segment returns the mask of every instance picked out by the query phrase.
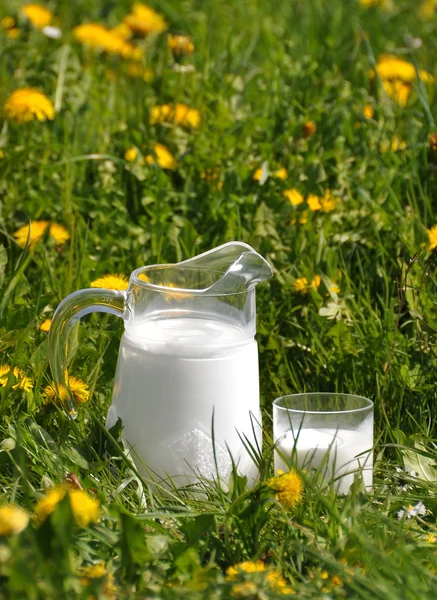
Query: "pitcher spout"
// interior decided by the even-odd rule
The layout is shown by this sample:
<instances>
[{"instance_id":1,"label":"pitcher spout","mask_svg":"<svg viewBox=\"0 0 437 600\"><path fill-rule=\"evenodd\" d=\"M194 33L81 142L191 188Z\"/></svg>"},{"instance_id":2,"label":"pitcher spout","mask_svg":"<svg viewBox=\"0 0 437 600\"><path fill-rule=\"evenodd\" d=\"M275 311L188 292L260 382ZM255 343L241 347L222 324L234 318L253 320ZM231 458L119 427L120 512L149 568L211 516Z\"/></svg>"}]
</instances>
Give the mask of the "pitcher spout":
<instances>
[{"instance_id":1,"label":"pitcher spout","mask_svg":"<svg viewBox=\"0 0 437 600\"><path fill-rule=\"evenodd\" d=\"M248 291L259 283L268 279L273 275L272 269L268 262L248 244L241 242L229 242L178 264L187 267L217 271L219 278L205 292L216 295L234 294Z\"/></svg>"}]
</instances>

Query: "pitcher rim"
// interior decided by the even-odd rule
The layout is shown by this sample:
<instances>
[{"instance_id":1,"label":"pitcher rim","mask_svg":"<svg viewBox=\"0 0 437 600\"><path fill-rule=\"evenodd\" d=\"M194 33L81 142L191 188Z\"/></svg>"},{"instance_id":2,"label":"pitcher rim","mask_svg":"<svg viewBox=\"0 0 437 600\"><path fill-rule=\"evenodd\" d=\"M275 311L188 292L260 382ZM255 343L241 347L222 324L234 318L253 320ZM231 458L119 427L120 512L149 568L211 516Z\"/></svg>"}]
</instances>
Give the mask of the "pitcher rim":
<instances>
[{"instance_id":1,"label":"pitcher rim","mask_svg":"<svg viewBox=\"0 0 437 600\"><path fill-rule=\"evenodd\" d=\"M157 269L164 269L172 267L178 267L182 263L168 263L166 264L156 264L143 266L136 269L131 273L130 282L152 291L172 295L184 295L188 298L189 296L218 297L233 296L246 294L254 290L257 284L256 282L247 289L238 292L222 293L214 293L212 290L209 294L208 291L214 284L203 289L196 289L172 287L144 281L139 278L140 274L147 271ZM195 267L183 266L184 269L195 271L199 271L214 272L220 275L224 275L222 271L200 267Z\"/></svg>"}]
</instances>

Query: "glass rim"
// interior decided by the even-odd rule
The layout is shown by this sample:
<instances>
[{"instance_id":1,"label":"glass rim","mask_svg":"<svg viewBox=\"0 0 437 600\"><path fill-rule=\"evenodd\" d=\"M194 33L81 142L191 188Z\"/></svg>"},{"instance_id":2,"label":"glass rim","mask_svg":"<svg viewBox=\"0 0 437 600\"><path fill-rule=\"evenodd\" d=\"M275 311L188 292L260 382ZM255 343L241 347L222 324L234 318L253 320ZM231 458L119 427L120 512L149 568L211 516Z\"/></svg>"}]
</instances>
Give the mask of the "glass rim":
<instances>
[{"instance_id":1,"label":"glass rim","mask_svg":"<svg viewBox=\"0 0 437 600\"><path fill-rule=\"evenodd\" d=\"M368 411L374 408L374 403L370 399L360 395L336 392L307 392L309 393L290 394L278 397L272 403L274 408L283 411L292 412L298 414L327 415L334 415L358 413ZM354 398L358 399L364 402L365 405L359 408L356 408L344 410L307 410L295 408L291 408L280 405L280 401L286 399L290 398L309 397L325 397Z\"/></svg>"},{"instance_id":2,"label":"glass rim","mask_svg":"<svg viewBox=\"0 0 437 600\"><path fill-rule=\"evenodd\" d=\"M158 264L143 266L136 269L131 273L129 283L160 293L177 296L182 296L186 298L203 297L214 297L235 296L249 293L256 287L251 285L248 289L237 292L225 293L217 293L213 291L209 291L209 288L213 287L216 282L205 288L201 289L170 287L142 280L139 276L144 273L145 274L149 271L167 270L168 269L180 267L180 263L170 263L166 264ZM184 270L211 272L219 275L217 282L225 272L203 267L183 266Z\"/></svg>"}]
</instances>

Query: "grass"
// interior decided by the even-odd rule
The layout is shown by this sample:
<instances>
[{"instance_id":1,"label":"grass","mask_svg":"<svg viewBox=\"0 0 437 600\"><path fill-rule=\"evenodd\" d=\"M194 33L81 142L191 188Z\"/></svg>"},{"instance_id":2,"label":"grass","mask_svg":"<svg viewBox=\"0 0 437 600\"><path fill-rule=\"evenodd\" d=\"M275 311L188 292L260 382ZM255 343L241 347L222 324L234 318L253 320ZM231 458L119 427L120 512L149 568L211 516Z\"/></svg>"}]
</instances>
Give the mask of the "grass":
<instances>
[{"instance_id":1,"label":"grass","mask_svg":"<svg viewBox=\"0 0 437 600\"><path fill-rule=\"evenodd\" d=\"M428 137L435 132L436 86L415 79L407 106L401 107L384 92L380 79L368 77L382 53L393 53L435 76L437 14L424 18L415 1L401 0L390 9L361 7L357 1L259 2L163 2L155 5L175 31L192 35L196 51L180 62L194 65L194 72L177 73L164 34L147 39L142 65L154 72L151 81L130 77L125 60L78 45L71 32L80 23L94 21L115 27L130 9L130 2L47 2L63 34L59 41L48 38L21 15L21 1L0 2L0 16L16 17L21 35L13 40L1 31L0 86L2 103L18 87L37 87L49 97L57 110L54 120L19 125L2 117L0 128L0 286L0 364L20 368L33 382L29 393L15 387L18 377L3 378L0 388L0 501L20 505L30 513L52 485L76 479L103 507L99 523L78 527L68 494L43 524L33 521L19 534L0 538L0 594L6 598L272 598L292 595L298 598L429 599L437 597L435 373L437 365L436 259L426 232L436 223L437 155ZM46 333L39 328L65 296L107 273L129 273L140 265L181 261L234 238L247 242L269 260L275 276L256 291L264 435L259 484L251 490L235 472L227 490L215 482L200 481L196 495L179 488L164 496L140 476L104 423L110 401L122 324L108 315L83 318L70 343L70 372L86 382L92 394L73 423L56 405L44 403L43 391L51 381ZM364 493L358 481L346 498L304 473L304 499L292 511L279 504L267 483L272 470L271 403L279 395L306 391L341 391L367 396L375 402L375 465L373 493ZM149 122L153 105L182 101L200 111L201 126L193 129ZM48 235L22 250L12 234L28 222L43 219L64 225L71 238L60 246ZM282 193L295 187L306 197L330 190L337 203L331 212L311 211L306 201L293 207ZM176 172L142 162L157 142L165 144L179 162ZM427 514L398 520L397 512L422 501ZM305 276L310 283L319 274L320 285L304 294L295 291L296 280ZM247 560L263 570L226 575L228 568ZM100 577L86 576L82 568L101 562L106 566ZM264 163L269 175L263 186L253 179L253 172ZM138 160L127 162L124 152L136 147ZM317 131L306 137L304 126L314 121ZM288 170L285 181L274 176L280 166ZM375 109L371 119L362 114L367 103Z\"/></svg>"}]
</instances>

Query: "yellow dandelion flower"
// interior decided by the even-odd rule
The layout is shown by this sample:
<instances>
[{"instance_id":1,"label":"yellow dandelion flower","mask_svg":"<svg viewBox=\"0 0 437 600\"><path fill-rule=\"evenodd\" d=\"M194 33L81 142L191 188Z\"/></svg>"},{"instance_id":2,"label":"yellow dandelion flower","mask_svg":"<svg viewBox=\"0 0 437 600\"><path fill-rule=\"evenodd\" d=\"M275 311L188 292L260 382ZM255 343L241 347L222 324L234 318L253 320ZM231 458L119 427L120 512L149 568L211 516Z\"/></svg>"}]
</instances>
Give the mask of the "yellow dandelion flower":
<instances>
[{"instance_id":1,"label":"yellow dandelion flower","mask_svg":"<svg viewBox=\"0 0 437 600\"><path fill-rule=\"evenodd\" d=\"M100 503L85 492L86 491L75 489L69 489L68 494L69 492L73 514L76 521L81 527L86 527L91 523L97 522L101 512Z\"/></svg>"},{"instance_id":2,"label":"yellow dandelion flower","mask_svg":"<svg viewBox=\"0 0 437 600\"><path fill-rule=\"evenodd\" d=\"M49 231L49 235L54 239L57 244L62 245L70 239L70 235L66 229L61 225L57 223L51 223Z\"/></svg>"},{"instance_id":3,"label":"yellow dandelion flower","mask_svg":"<svg viewBox=\"0 0 437 600\"><path fill-rule=\"evenodd\" d=\"M126 67L126 71L129 76L133 78L139 78L146 82L152 81L154 77L154 73L151 69L145 68L139 63L129 63Z\"/></svg>"},{"instance_id":4,"label":"yellow dandelion flower","mask_svg":"<svg viewBox=\"0 0 437 600\"><path fill-rule=\"evenodd\" d=\"M374 7L378 7L378 6L384 9L385 10L390 10L394 7L393 6L392 0L360 0L360 5L367 8Z\"/></svg>"},{"instance_id":5,"label":"yellow dandelion flower","mask_svg":"<svg viewBox=\"0 0 437 600\"><path fill-rule=\"evenodd\" d=\"M50 329L51 324L52 320L51 319L47 319L40 325L39 329L44 332L48 332Z\"/></svg>"},{"instance_id":6,"label":"yellow dandelion flower","mask_svg":"<svg viewBox=\"0 0 437 600\"><path fill-rule=\"evenodd\" d=\"M45 121L46 119L53 120L55 115L54 107L50 100L41 92L32 88L19 88L14 91L6 100L4 104L3 111L6 118L20 124L34 120Z\"/></svg>"},{"instance_id":7,"label":"yellow dandelion flower","mask_svg":"<svg viewBox=\"0 0 437 600\"><path fill-rule=\"evenodd\" d=\"M251 573L255 573L265 571L266 567L262 561L245 561L232 566L228 567L226 574L226 578L231 581L236 579L238 575L242 574Z\"/></svg>"},{"instance_id":8,"label":"yellow dandelion flower","mask_svg":"<svg viewBox=\"0 0 437 600\"><path fill-rule=\"evenodd\" d=\"M331 293L337 294L340 293L341 289L340 288L336 283L332 282L331 283L328 291Z\"/></svg>"},{"instance_id":9,"label":"yellow dandelion flower","mask_svg":"<svg viewBox=\"0 0 437 600\"><path fill-rule=\"evenodd\" d=\"M194 50L194 44L191 38L187 36L183 35L167 35L167 43L168 47L172 52L175 56L184 55L191 55Z\"/></svg>"},{"instance_id":10,"label":"yellow dandelion flower","mask_svg":"<svg viewBox=\"0 0 437 600\"><path fill-rule=\"evenodd\" d=\"M65 243L70 237L69 233L63 226L56 223L51 224L47 221L32 221L31 223L20 228L13 234L16 239L18 245L24 248L28 240L31 247L35 245L37 241L43 237L48 227L49 227L49 235L54 239L57 244L61 245Z\"/></svg>"},{"instance_id":11,"label":"yellow dandelion flower","mask_svg":"<svg viewBox=\"0 0 437 600\"><path fill-rule=\"evenodd\" d=\"M101 562L93 565L84 566L79 570L78 574L80 578L80 581L83 586L88 586L94 583L94 580L98 579L102 580L102 586L101 590L106 600L112 600L116 598L117 588L114 583L114 578L112 574L108 573L103 562Z\"/></svg>"},{"instance_id":12,"label":"yellow dandelion flower","mask_svg":"<svg viewBox=\"0 0 437 600\"><path fill-rule=\"evenodd\" d=\"M321 205L321 211L327 213L328 213L334 210L337 206L337 202L333 197L330 191L331 190L325 190L324 196L322 197L320 201Z\"/></svg>"},{"instance_id":13,"label":"yellow dandelion flower","mask_svg":"<svg viewBox=\"0 0 437 600\"><path fill-rule=\"evenodd\" d=\"M135 159L136 161L138 155L138 151L137 148L133 147L131 147L125 152L124 157L127 162L135 162Z\"/></svg>"},{"instance_id":14,"label":"yellow dandelion flower","mask_svg":"<svg viewBox=\"0 0 437 600\"><path fill-rule=\"evenodd\" d=\"M142 54L142 50L126 41L118 34L97 23L86 23L73 28L73 34L76 40L83 45L114 55L119 55L126 59L139 60Z\"/></svg>"},{"instance_id":15,"label":"yellow dandelion flower","mask_svg":"<svg viewBox=\"0 0 437 600\"><path fill-rule=\"evenodd\" d=\"M75 400L79 403L84 403L88 401L90 393L87 384L80 379L74 376L68 376L68 386ZM54 384L54 382L44 388L43 397L47 404L51 401L56 403L59 399L61 403L66 401L68 398L67 390L63 387L59 390L59 395Z\"/></svg>"},{"instance_id":16,"label":"yellow dandelion flower","mask_svg":"<svg viewBox=\"0 0 437 600\"><path fill-rule=\"evenodd\" d=\"M27 511L17 506L8 504L0 506L0 536L15 535L19 534L27 527L30 517Z\"/></svg>"},{"instance_id":17,"label":"yellow dandelion flower","mask_svg":"<svg viewBox=\"0 0 437 600\"><path fill-rule=\"evenodd\" d=\"M101 512L100 506L99 502L91 497L84 490L73 490L63 486L56 486L48 491L44 497L37 502L34 511L35 518L38 523L42 523L55 509L57 504L64 498L67 493L69 494L73 516L77 524L83 527L87 527L90 523L97 522Z\"/></svg>"},{"instance_id":18,"label":"yellow dandelion flower","mask_svg":"<svg viewBox=\"0 0 437 600\"><path fill-rule=\"evenodd\" d=\"M342 581L338 576L335 575L331 577L331 583L336 586L343 586L343 582Z\"/></svg>"},{"instance_id":19,"label":"yellow dandelion flower","mask_svg":"<svg viewBox=\"0 0 437 600\"><path fill-rule=\"evenodd\" d=\"M150 114L150 124L153 125L165 122L192 128L199 128L201 120L199 110L191 108L187 105L183 103L177 103L176 105L168 104L152 107Z\"/></svg>"},{"instance_id":20,"label":"yellow dandelion flower","mask_svg":"<svg viewBox=\"0 0 437 600\"><path fill-rule=\"evenodd\" d=\"M6 31L6 36L11 39L17 39L20 35L20 30L17 28L11 28L7 30Z\"/></svg>"},{"instance_id":21,"label":"yellow dandelion flower","mask_svg":"<svg viewBox=\"0 0 437 600\"><path fill-rule=\"evenodd\" d=\"M411 83L416 79L417 75L415 66L407 61L399 58L392 54L383 54L379 56L376 66L376 72L383 81L400 81L406 83ZM426 83L432 83L434 79L431 74L424 70L419 70L419 77ZM370 75L375 75L372 71Z\"/></svg>"},{"instance_id":22,"label":"yellow dandelion flower","mask_svg":"<svg viewBox=\"0 0 437 600\"><path fill-rule=\"evenodd\" d=\"M14 367L13 372L12 372L16 382L12 387L12 389L20 389L28 393L33 387L33 383L31 378L26 376L24 372L18 367ZM6 387L9 379L11 368L9 365L2 365L0 368L0 387Z\"/></svg>"},{"instance_id":23,"label":"yellow dandelion flower","mask_svg":"<svg viewBox=\"0 0 437 600\"><path fill-rule=\"evenodd\" d=\"M304 224L307 222L308 218L308 211L303 211L300 216L299 219L299 224Z\"/></svg>"},{"instance_id":24,"label":"yellow dandelion flower","mask_svg":"<svg viewBox=\"0 0 437 600\"><path fill-rule=\"evenodd\" d=\"M432 152L437 152L437 133L432 133L434 134L430 134L428 139L429 141L429 147Z\"/></svg>"},{"instance_id":25,"label":"yellow dandelion flower","mask_svg":"<svg viewBox=\"0 0 437 600\"><path fill-rule=\"evenodd\" d=\"M437 537L436 535L432 533L429 533L425 535L425 541L430 544L433 544L437 542Z\"/></svg>"},{"instance_id":26,"label":"yellow dandelion flower","mask_svg":"<svg viewBox=\"0 0 437 600\"><path fill-rule=\"evenodd\" d=\"M434 225L434 226L427 230L427 233L429 242L428 249L431 250L437 248L437 225Z\"/></svg>"},{"instance_id":27,"label":"yellow dandelion flower","mask_svg":"<svg viewBox=\"0 0 437 600\"><path fill-rule=\"evenodd\" d=\"M295 280L293 284L293 290L298 293L305 294L309 293L309 283L306 277L300 277Z\"/></svg>"},{"instance_id":28,"label":"yellow dandelion flower","mask_svg":"<svg viewBox=\"0 0 437 600\"><path fill-rule=\"evenodd\" d=\"M123 40L128 40L132 37L132 32L130 28L124 23L121 23L109 29L109 32L119 37Z\"/></svg>"},{"instance_id":29,"label":"yellow dandelion flower","mask_svg":"<svg viewBox=\"0 0 437 600\"><path fill-rule=\"evenodd\" d=\"M158 143L154 144L154 152L155 156L151 155L146 156L145 162L149 164L158 164L161 168L171 170L177 170L178 166L177 161L165 145Z\"/></svg>"},{"instance_id":30,"label":"yellow dandelion flower","mask_svg":"<svg viewBox=\"0 0 437 600\"><path fill-rule=\"evenodd\" d=\"M402 140L399 136L393 136L390 142L385 141L380 144L380 150L383 154L389 150L395 153L396 152L406 150L407 146L406 142Z\"/></svg>"},{"instance_id":31,"label":"yellow dandelion flower","mask_svg":"<svg viewBox=\"0 0 437 600\"><path fill-rule=\"evenodd\" d=\"M317 129L317 128L316 124L312 121L308 121L304 124L303 129L303 134L305 138L307 138L311 137L316 133Z\"/></svg>"},{"instance_id":32,"label":"yellow dandelion flower","mask_svg":"<svg viewBox=\"0 0 437 600\"><path fill-rule=\"evenodd\" d=\"M134 33L140 36L146 36L152 33L160 33L164 31L169 27L163 16L158 13L151 8L141 3L137 3L133 5L131 12L125 17L124 22Z\"/></svg>"},{"instance_id":33,"label":"yellow dandelion flower","mask_svg":"<svg viewBox=\"0 0 437 600\"><path fill-rule=\"evenodd\" d=\"M13 17L9 16L4 16L0 21L0 28L4 30L6 30L14 27L16 23L15 19Z\"/></svg>"},{"instance_id":34,"label":"yellow dandelion flower","mask_svg":"<svg viewBox=\"0 0 437 600\"><path fill-rule=\"evenodd\" d=\"M316 211L321 210L322 206L321 199L320 197L314 194L310 194L307 199L307 203L310 210L312 211Z\"/></svg>"},{"instance_id":35,"label":"yellow dandelion flower","mask_svg":"<svg viewBox=\"0 0 437 600\"><path fill-rule=\"evenodd\" d=\"M22 15L23 13L36 28L41 29L49 25L53 18L53 14L50 10L43 6L35 3L24 5L21 9Z\"/></svg>"},{"instance_id":36,"label":"yellow dandelion flower","mask_svg":"<svg viewBox=\"0 0 437 600\"><path fill-rule=\"evenodd\" d=\"M370 104L366 104L363 109L363 116L367 119L372 119L374 115L374 107Z\"/></svg>"},{"instance_id":37,"label":"yellow dandelion flower","mask_svg":"<svg viewBox=\"0 0 437 600\"><path fill-rule=\"evenodd\" d=\"M279 595L291 594L292 595L296 594L296 591L290 587L284 577L278 572L278 571L274 570L266 575L266 579L270 588L274 592Z\"/></svg>"},{"instance_id":38,"label":"yellow dandelion flower","mask_svg":"<svg viewBox=\"0 0 437 600\"><path fill-rule=\"evenodd\" d=\"M325 580L329 578L329 573L327 571L323 571L320 575L321 579Z\"/></svg>"},{"instance_id":39,"label":"yellow dandelion flower","mask_svg":"<svg viewBox=\"0 0 437 600\"><path fill-rule=\"evenodd\" d=\"M258 597L257 595L258 589L257 585L253 582L245 581L245 582L234 584L231 589L231 596L238 598L254 598Z\"/></svg>"},{"instance_id":40,"label":"yellow dandelion flower","mask_svg":"<svg viewBox=\"0 0 437 600\"><path fill-rule=\"evenodd\" d=\"M296 189L292 188L294 189L288 189L283 192L283 194L289 201L292 206L296 206L301 204L304 202L304 198L302 194Z\"/></svg>"},{"instance_id":41,"label":"yellow dandelion flower","mask_svg":"<svg viewBox=\"0 0 437 600\"><path fill-rule=\"evenodd\" d=\"M125 275L121 274L107 274L95 280L90 283L90 287L97 288L102 288L123 291L128 289L129 283L128 279Z\"/></svg>"},{"instance_id":42,"label":"yellow dandelion flower","mask_svg":"<svg viewBox=\"0 0 437 600\"><path fill-rule=\"evenodd\" d=\"M317 291L320 285L321 281L321 276L316 274L311 282L311 287L316 291Z\"/></svg>"},{"instance_id":43,"label":"yellow dandelion flower","mask_svg":"<svg viewBox=\"0 0 437 600\"><path fill-rule=\"evenodd\" d=\"M287 178L288 174L287 170L283 167L281 167L273 173L273 177L283 180L284 180Z\"/></svg>"},{"instance_id":44,"label":"yellow dandelion flower","mask_svg":"<svg viewBox=\"0 0 437 600\"><path fill-rule=\"evenodd\" d=\"M412 90L412 86L409 84L399 80L393 81L383 81L382 84L384 90L389 98L394 101L403 109L407 104Z\"/></svg>"},{"instance_id":45,"label":"yellow dandelion flower","mask_svg":"<svg viewBox=\"0 0 437 600\"><path fill-rule=\"evenodd\" d=\"M304 488L302 479L292 468L287 474L280 470L277 471L277 476L270 478L267 483L269 487L273 489L276 493L276 499L287 508L294 508L301 502Z\"/></svg>"},{"instance_id":46,"label":"yellow dandelion flower","mask_svg":"<svg viewBox=\"0 0 437 600\"><path fill-rule=\"evenodd\" d=\"M424 0L420 6L419 9L419 16L423 19L427 20L434 16L437 7L437 3L436 0Z\"/></svg>"}]
</instances>

